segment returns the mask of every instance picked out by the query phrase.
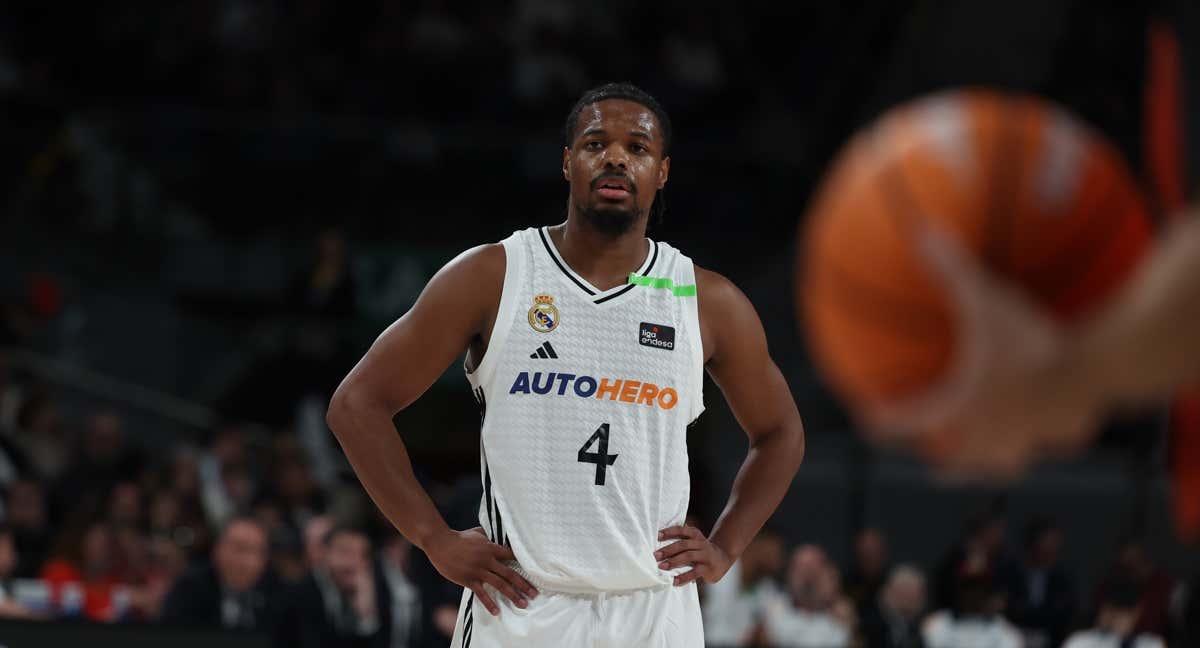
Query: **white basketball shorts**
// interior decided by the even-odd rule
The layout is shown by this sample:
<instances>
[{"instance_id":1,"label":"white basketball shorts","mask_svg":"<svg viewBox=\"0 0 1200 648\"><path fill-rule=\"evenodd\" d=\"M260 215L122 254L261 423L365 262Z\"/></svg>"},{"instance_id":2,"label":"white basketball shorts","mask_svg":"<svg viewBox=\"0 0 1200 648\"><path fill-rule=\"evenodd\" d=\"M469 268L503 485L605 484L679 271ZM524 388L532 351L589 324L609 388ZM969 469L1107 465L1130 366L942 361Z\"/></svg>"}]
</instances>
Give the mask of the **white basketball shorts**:
<instances>
[{"instance_id":1,"label":"white basketball shorts","mask_svg":"<svg viewBox=\"0 0 1200 648\"><path fill-rule=\"evenodd\" d=\"M614 593L573 594L542 591L523 609L516 607L509 599L488 588L501 610L498 616L491 615L469 589L464 591L451 648L704 648L703 629L696 583L681 585Z\"/></svg>"}]
</instances>

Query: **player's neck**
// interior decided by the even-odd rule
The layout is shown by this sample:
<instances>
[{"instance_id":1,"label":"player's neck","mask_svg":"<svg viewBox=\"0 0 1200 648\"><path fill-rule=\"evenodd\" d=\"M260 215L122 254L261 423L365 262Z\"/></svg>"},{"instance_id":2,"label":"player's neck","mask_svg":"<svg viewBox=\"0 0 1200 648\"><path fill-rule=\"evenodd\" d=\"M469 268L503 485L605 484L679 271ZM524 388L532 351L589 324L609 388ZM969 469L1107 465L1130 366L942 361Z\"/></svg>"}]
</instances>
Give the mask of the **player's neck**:
<instances>
[{"instance_id":1,"label":"player's neck","mask_svg":"<svg viewBox=\"0 0 1200 648\"><path fill-rule=\"evenodd\" d=\"M566 263L575 271L595 287L604 290L626 283L629 273L636 271L645 262L648 249L645 233L645 220L640 220L626 232L615 236L603 233L590 226L584 218L569 216L566 222L549 228L551 239Z\"/></svg>"}]
</instances>

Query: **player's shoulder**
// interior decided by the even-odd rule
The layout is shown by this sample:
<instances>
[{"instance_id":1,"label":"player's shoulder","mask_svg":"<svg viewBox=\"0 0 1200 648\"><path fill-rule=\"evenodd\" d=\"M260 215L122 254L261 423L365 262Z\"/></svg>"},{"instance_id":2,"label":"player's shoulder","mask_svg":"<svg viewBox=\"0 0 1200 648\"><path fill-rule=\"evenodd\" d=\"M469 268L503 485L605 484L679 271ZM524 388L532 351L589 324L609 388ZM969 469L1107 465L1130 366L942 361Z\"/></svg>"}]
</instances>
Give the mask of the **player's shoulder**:
<instances>
[{"instance_id":1,"label":"player's shoulder","mask_svg":"<svg viewBox=\"0 0 1200 648\"><path fill-rule=\"evenodd\" d=\"M443 272L450 272L456 274L469 274L473 275L498 273L502 278L506 260L504 245L500 243L488 243L473 247L462 252L447 263L443 268Z\"/></svg>"},{"instance_id":2,"label":"player's shoulder","mask_svg":"<svg viewBox=\"0 0 1200 648\"><path fill-rule=\"evenodd\" d=\"M742 295L741 290L730 280L721 274L694 264L694 271L697 289L697 295L707 300L718 302L729 300Z\"/></svg>"},{"instance_id":3,"label":"player's shoulder","mask_svg":"<svg viewBox=\"0 0 1200 648\"><path fill-rule=\"evenodd\" d=\"M502 289L505 273L506 260L504 246L499 243L489 243L465 250L446 263L431 279L423 294L426 302L441 308L462 308L495 304Z\"/></svg>"},{"instance_id":4,"label":"player's shoulder","mask_svg":"<svg viewBox=\"0 0 1200 648\"><path fill-rule=\"evenodd\" d=\"M701 313L716 314L735 314L739 311L748 309L753 313L753 307L749 300L740 288L726 277L719 273L698 266L694 266L697 296Z\"/></svg>"}]
</instances>

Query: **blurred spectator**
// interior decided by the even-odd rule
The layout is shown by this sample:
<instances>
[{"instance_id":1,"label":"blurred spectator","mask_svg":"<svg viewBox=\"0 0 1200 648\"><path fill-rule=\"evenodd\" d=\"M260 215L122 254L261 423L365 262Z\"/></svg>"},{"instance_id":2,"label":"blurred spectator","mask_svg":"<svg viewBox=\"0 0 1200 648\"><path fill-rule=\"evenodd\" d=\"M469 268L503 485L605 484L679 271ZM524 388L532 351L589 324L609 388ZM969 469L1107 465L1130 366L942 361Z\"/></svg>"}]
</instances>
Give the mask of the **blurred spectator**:
<instances>
[{"instance_id":1,"label":"blurred spectator","mask_svg":"<svg viewBox=\"0 0 1200 648\"><path fill-rule=\"evenodd\" d=\"M175 450L169 464L169 473L165 481L169 483L169 489L184 501L189 500L199 501L201 494L200 459L194 449L189 446L181 446Z\"/></svg>"},{"instance_id":2,"label":"blurred spectator","mask_svg":"<svg viewBox=\"0 0 1200 648\"><path fill-rule=\"evenodd\" d=\"M1072 578L1060 561L1063 536L1061 529L1050 520L1042 518L1031 521L1026 531L1025 557L1021 563L1012 565L1005 577L1007 592L1006 610L1008 618L1025 632L1028 648L1060 646L1074 617L1076 605L1076 589Z\"/></svg>"},{"instance_id":3,"label":"blurred spectator","mask_svg":"<svg viewBox=\"0 0 1200 648\"><path fill-rule=\"evenodd\" d=\"M115 484L109 493L108 510L108 522L117 527L140 527L143 520L143 505L141 488L137 483L129 481L122 481Z\"/></svg>"},{"instance_id":4,"label":"blurred spectator","mask_svg":"<svg viewBox=\"0 0 1200 648\"><path fill-rule=\"evenodd\" d=\"M837 575L822 549L813 545L804 545L794 550L789 564L786 596L769 604L764 613L763 633L768 644L781 648L833 648L850 645L853 628L844 617L845 610L838 611L840 593L837 589Z\"/></svg>"},{"instance_id":5,"label":"blurred spectator","mask_svg":"<svg viewBox=\"0 0 1200 648\"><path fill-rule=\"evenodd\" d=\"M285 617L276 638L276 645L306 648L324 648L344 646L368 646L385 648L391 645L392 615L390 591L372 561L371 543L366 534L348 526L335 526L324 537L326 569L315 569L293 592Z\"/></svg>"},{"instance_id":6,"label":"blurred spectator","mask_svg":"<svg viewBox=\"0 0 1200 648\"><path fill-rule=\"evenodd\" d=\"M964 575L987 573L993 577L999 573L1005 563L1003 551L1006 523L1002 511L994 510L967 521L963 539L941 561L936 573L935 604L941 608L951 608L961 598L956 590Z\"/></svg>"},{"instance_id":7,"label":"blurred spectator","mask_svg":"<svg viewBox=\"0 0 1200 648\"><path fill-rule=\"evenodd\" d=\"M190 570L176 582L167 595L163 608L162 621L172 624L232 629L266 630L272 627L276 620L278 593L266 569L268 562L268 539L264 530L252 517L234 517L229 520L221 533L213 550L211 561Z\"/></svg>"},{"instance_id":8,"label":"blurred spectator","mask_svg":"<svg viewBox=\"0 0 1200 648\"><path fill-rule=\"evenodd\" d=\"M303 532L304 551L306 563L309 569L316 571L324 570L326 563L325 559L327 551L325 543L325 538L334 525L333 519L328 515L318 515L311 518L304 527Z\"/></svg>"},{"instance_id":9,"label":"blurred spectator","mask_svg":"<svg viewBox=\"0 0 1200 648\"><path fill-rule=\"evenodd\" d=\"M161 617L163 604L172 585L183 575L187 568L187 553L167 535L152 535L147 543L148 561L141 587L134 590L132 604L142 619L157 619Z\"/></svg>"},{"instance_id":10,"label":"blurred spectator","mask_svg":"<svg viewBox=\"0 0 1200 648\"><path fill-rule=\"evenodd\" d=\"M251 477L244 467L247 457L245 428L234 425L226 425L217 430L207 449L199 459L197 468L200 484L200 495L207 518L212 526L221 527L230 517L246 512L238 508L249 504L253 489Z\"/></svg>"},{"instance_id":11,"label":"blurred spectator","mask_svg":"<svg viewBox=\"0 0 1200 648\"><path fill-rule=\"evenodd\" d=\"M846 586L847 594L858 607L873 604L887 575L888 565L888 551L887 540L880 530L872 528L863 529L856 537L854 545L854 561L848 573Z\"/></svg>"},{"instance_id":12,"label":"blurred spectator","mask_svg":"<svg viewBox=\"0 0 1200 648\"><path fill-rule=\"evenodd\" d=\"M304 555L303 544L299 535L291 525L284 525L270 534L271 571L286 585L293 585L302 581L308 571Z\"/></svg>"},{"instance_id":13,"label":"blurred spectator","mask_svg":"<svg viewBox=\"0 0 1200 648\"><path fill-rule=\"evenodd\" d=\"M312 473L306 456L292 436L278 438L272 462L270 484L272 493L279 505L282 521L297 528L301 528L320 511L324 509L324 497Z\"/></svg>"},{"instance_id":14,"label":"blurred spectator","mask_svg":"<svg viewBox=\"0 0 1200 648\"><path fill-rule=\"evenodd\" d=\"M124 611L115 599L115 591L120 582L114 566L115 543L111 529L104 522L97 521L89 523L81 534L75 524L68 524L57 540L51 558L42 569L41 578L50 587L52 600L61 613L70 616L81 613L87 619L106 622L117 620Z\"/></svg>"},{"instance_id":15,"label":"blurred spectator","mask_svg":"<svg viewBox=\"0 0 1200 648\"><path fill-rule=\"evenodd\" d=\"M957 597L953 608L936 612L927 619L922 630L925 645L929 648L1022 648L1023 642L1020 632L1005 620L1001 613L1003 602L992 575L983 565L977 572L964 574L954 586Z\"/></svg>"},{"instance_id":16,"label":"blurred spectator","mask_svg":"<svg viewBox=\"0 0 1200 648\"><path fill-rule=\"evenodd\" d=\"M383 542L379 552L379 560L384 579L388 587L391 601L392 619L391 648L405 648L416 646L423 633L422 623L423 609L420 590L412 577L412 546L406 538L392 530Z\"/></svg>"},{"instance_id":17,"label":"blurred spectator","mask_svg":"<svg viewBox=\"0 0 1200 648\"><path fill-rule=\"evenodd\" d=\"M47 394L34 394L27 399L18 410L15 433L12 437L19 449L14 450L6 446L2 449L9 455L8 461L21 470L31 470L37 478L52 481L62 476L70 456L70 450L60 412L54 401Z\"/></svg>"},{"instance_id":18,"label":"blurred spectator","mask_svg":"<svg viewBox=\"0 0 1200 648\"><path fill-rule=\"evenodd\" d=\"M15 570L19 562L14 533L8 525L0 525L0 619L22 619L35 617L29 610L14 598L13 579Z\"/></svg>"},{"instance_id":19,"label":"blurred spectator","mask_svg":"<svg viewBox=\"0 0 1200 648\"><path fill-rule=\"evenodd\" d=\"M921 623L926 606L926 583L924 574L914 565L902 564L892 569L886 581L879 590L875 600L862 608L862 634L866 646L873 648L924 648L924 643L921 631Z\"/></svg>"},{"instance_id":20,"label":"blurred spectator","mask_svg":"<svg viewBox=\"0 0 1200 648\"><path fill-rule=\"evenodd\" d=\"M1153 561L1140 541L1128 540L1119 548L1117 560L1097 589L1097 601L1107 600L1109 589L1123 583L1132 583L1141 594L1138 604L1139 612L1135 632L1165 637L1168 631L1168 611L1174 580Z\"/></svg>"},{"instance_id":21,"label":"blurred spectator","mask_svg":"<svg viewBox=\"0 0 1200 648\"><path fill-rule=\"evenodd\" d=\"M149 558L148 539L137 527L116 525L110 523L109 527L111 531L116 551L112 560L115 574L120 582L131 584L142 584L149 567Z\"/></svg>"},{"instance_id":22,"label":"blurred spectator","mask_svg":"<svg viewBox=\"0 0 1200 648\"><path fill-rule=\"evenodd\" d=\"M145 463L143 455L128 444L123 418L113 411L105 411L93 415L86 426L78 453L58 484L55 499L55 509L60 512L70 511L78 504L81 494L91 497L107 492L115 482L137 476Z\"/></svg>"},{"instance_id":23,"label":"blurred spectator","mask_svg":"<svg viewBox=\"0 0 1200 648\"><path fill-rule=\"evenodd\" d=\"M770 601L779 599L783 595L772 578L782 570L785 554L783 539L777 534L767 529L758 534L726 574L719 582L705 585L703 589L703 618L706 641L718 646L729 647L750 646L763 610Z\"/></svg>"},{"instance_id":24,"label":"blurred spectator","mask_svg":"<svg viewBox=\"0 0 1200 648\"><path fill-rule=\"evenodd\" d=\"M18 560L14 575L18 578L37 578L49 550L51 541L45 494L40 484L34 481L23 480L12 484L5 501L6 521L13 533Z\"/></svg>"},{"instance_id":25,"label":"blurred spectator","mask_svg":"<svg viewBox=\"0 0 1200 648\"><path fill-rule=\"evenodd\" d=\"M1141 597L1138 586L1131 581L1115 582L1110 582L1103 598L1100 602L1095 624L1091 629L1074 633L1067 641L1063 648L1164 648L1165 644L1158 635L1138 632L1136 628L1140 610L1139 601Z\"/></svg>"}]
</instances>

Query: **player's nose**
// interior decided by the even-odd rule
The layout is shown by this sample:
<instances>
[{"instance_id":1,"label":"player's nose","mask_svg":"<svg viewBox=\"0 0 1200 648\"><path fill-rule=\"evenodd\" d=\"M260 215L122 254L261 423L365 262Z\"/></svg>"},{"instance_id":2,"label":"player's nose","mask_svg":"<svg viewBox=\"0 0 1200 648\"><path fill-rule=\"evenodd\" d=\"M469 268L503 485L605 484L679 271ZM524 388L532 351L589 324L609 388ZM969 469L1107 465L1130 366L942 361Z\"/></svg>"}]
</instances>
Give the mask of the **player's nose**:
<instances>
[{"instance_id":1,"label":"player's nose","mask_svg":"<svg viewBox=\"0 0 1200 648\"><path fill-rule=\"evenodd\" d=\"M628 157L620 147L612 146L606 148L603 157L604 164L608 168L618 168L623 169L627 168L628 162Z\"/></svg>"}]
</instances>

